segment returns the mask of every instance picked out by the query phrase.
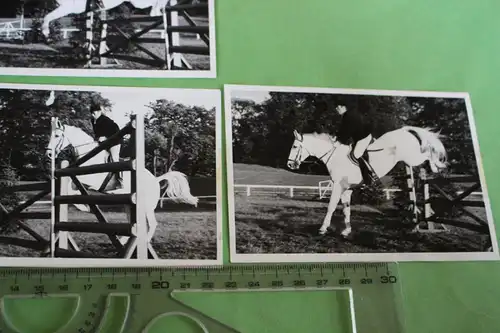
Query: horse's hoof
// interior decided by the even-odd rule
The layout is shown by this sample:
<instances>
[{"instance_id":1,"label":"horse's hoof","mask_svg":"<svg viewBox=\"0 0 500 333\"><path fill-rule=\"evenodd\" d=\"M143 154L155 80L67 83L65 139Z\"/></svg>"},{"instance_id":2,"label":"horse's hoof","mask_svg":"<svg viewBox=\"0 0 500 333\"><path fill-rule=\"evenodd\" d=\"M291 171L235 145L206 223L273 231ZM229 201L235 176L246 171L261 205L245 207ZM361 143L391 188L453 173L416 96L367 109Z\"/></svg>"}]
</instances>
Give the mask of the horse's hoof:
<instances>
[{"instance_id":1,"label":"horse's hoof","mask_svg":"<svg viewBox=\"0 0 500 333\"><path fill-rule=\"evenodd\" d=\"M343 232L342 231L341 236L346 239L350 237L351 233L352 232Z\"/></svg>"},{"instance_id":2,"label":"horse's hoof","mask_svg":"<svg viewBox=\"0 0 500 333\"><path fill-rule=\"evenodd\" d=\"M325 230L321 229L319 231L319 235L324 235L326 232L326 228Z\"/></svg>"}]
</instances>

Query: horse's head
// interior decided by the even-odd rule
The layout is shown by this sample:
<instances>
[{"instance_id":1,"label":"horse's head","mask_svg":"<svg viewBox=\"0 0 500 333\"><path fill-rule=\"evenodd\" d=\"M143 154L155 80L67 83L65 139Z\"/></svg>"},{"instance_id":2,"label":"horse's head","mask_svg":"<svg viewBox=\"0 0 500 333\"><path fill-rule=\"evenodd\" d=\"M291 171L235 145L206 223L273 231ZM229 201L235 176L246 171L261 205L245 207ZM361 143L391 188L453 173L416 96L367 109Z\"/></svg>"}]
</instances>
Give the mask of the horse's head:
<instances>
[{"instance_id":1,"label":"horse's head","mask_svg":"<svg viewBox=\"0 0 500 333\"><path fill-rule=\"evenodd\" d=\"M299 169L300 165L310 156L313 156L326 163L331 160L340 145L336 138L324 133L316 133L301 134L294 130L294 134L295 138L289 155L287 165L290 169L295 170Z\"/></svg>"},{"instance_id":2,"label":"horse's head","mask_svg":"<svg viewBox=\"0 0 500 333\"><path fill-rule=\"evenodd\" d=\"M287 165L289 169L295 170L299 169L300 166L303 161L311 155L305 147L304 149L304 135L299 133L294 129L294 141L289 154Z\"/></svg>"},{"instance_id":3,"label":"horse's head","mask_svg":"<svg viewBox=\"0 0 500 333\"><path fill-rule=\"evenodd\" d=\"M46 156L52 159L52 152L57 157L61 151L71 144L65 134L65 127L56 117L52 121L52 128L50 140L46 148Z\"/></svg>"}]
</instances>

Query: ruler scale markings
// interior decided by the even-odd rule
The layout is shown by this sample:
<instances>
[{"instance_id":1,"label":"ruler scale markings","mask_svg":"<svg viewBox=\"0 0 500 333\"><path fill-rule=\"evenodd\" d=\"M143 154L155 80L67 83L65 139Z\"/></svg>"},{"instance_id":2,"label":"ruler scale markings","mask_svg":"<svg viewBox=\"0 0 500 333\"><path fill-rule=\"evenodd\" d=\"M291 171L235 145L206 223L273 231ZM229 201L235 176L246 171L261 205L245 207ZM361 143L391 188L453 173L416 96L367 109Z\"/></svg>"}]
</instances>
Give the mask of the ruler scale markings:
<instances>
[{"instance_id":1,"label":"ruler scale markings","mask_svg":"<svg viewBox=\"0 0 500 333\"><path fill-rule=\"evenodd\" d=\"M141 333L139 323L145 327L153 314L148 312L143 308L165 303L166 310L168 301L164 296L179 288L179 293L190 292L212 291L216 292L226 290L235 291L272 289L276 292L288 290L306 291L311 290L353 290L355 299L354 306L361 308L356 313L363 313L363 293L366 288L374 288L366 295L383 299L390 300L398 295L400 288L395 288L398 283L397 269L391 270L389 264L340 264L286 265L247 265L237 266L241 274L234 274L232 267L177 268L103 269L59 269L55 270L45 269L0 269L0 276L6 283L0 282L0 297L28 294L35 292L38 298L43 298L47 295L58 295L63 296L69 293L80 294L83 302L81 312L75 319L73 333L82 328L84 333L104 333L87 330L99 325L105 310L115 311L107 306L106 298L115 293L132 295L131 301L134 318L122 333ZM383 325L396 325L399 321L394 319L393 309L379 309L371 307L370 311L377 311ZM382 277L377 275L378 268L383 268L388 276ZM339 268L342 272L341 280L337 279L334 268ZM216 333L234 333L234 330L221 330ZM162 281L165 274L173 276L167 281ZM0 333L12 333L8 330L3 330L0 322ZM79 278L87 278L84 283L79 283ZM389 330L383 332L402 332L394 329ZM357 333L369 332L358 328ZM196 317L198 314L184 310ZM39 289L33 290L37 284ZM156 289L152 282L156 283Z\"/></svg>"}]
</instances>

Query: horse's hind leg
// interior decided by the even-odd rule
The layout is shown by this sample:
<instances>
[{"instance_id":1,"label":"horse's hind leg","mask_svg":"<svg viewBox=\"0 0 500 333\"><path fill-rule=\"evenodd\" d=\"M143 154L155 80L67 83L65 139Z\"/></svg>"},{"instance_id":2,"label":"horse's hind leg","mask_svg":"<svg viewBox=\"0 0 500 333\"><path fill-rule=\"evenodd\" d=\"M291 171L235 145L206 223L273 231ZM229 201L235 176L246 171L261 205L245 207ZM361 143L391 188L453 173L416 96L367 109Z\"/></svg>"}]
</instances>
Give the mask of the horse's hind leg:
<instances>
[{"instance_id":1,"label":"horse's hind leg","mask_svg":"<svg viewBox=\"0 0 500 333\"><path fill-rule=\"evenodd\" d=\"M155 211L153 210L148 210L146 214L146 216L148 224L148 231L147 238L148 242L150 242L154 236L158 223L155 216Z\"/></svg>"},{"instance_id":2,"label":"horse's hind leg","mask_svg":"<svg viewBox=\"0 0 500 333\"><path fill-rule=\"evenodd\" d=\"M146 213L146 220L145 222L147 223L148 229L146 240L149 248L150 244L156 230L158 224L156 219L154 210L149 209ZM120 238L120 242L123 246L124 245L128 242L129 238L128 236L124 236ZM130 220L130 216L131 212L129 207L127 206L126 205L125 210L127 214L129 222ZM133 234L137 235L137 225L133 225ZM143 240L138 240L141 241Z\"/></svg>"}]
</instances>

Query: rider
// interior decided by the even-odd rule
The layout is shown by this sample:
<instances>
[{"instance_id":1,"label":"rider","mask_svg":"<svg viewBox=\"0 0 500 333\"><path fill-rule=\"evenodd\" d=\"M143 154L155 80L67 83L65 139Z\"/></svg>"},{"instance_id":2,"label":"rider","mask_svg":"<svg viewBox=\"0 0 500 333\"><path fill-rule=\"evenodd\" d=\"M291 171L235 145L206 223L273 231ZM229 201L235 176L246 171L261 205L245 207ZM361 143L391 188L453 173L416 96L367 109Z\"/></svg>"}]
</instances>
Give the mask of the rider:
<instances>
[{"instance_id":1,"label":"rider","mask_svg":"<svg viewBox=\"0 0 500 333\"><path fill-rule=\"evenodd\" d=\"M353 142L353 147L350 153L350 158L354 161L358 162L362 171L363 181L365 185L369 185L373 183L377 177L373 169L367 160L363 156L368 146L371 142L373 137L373 122L371 119L367 119L358 111L354 108L347 109L346 105L338 105L336 108L337 113L342 116L340 127L337 134L337 141L342 144L349 145L351 138Z\"/></svg>"},{"instance_id":2,"label":"rider","mask_svg":"<svg viewBox=\"0 0 500 333\"><path fill-rule=\"evenodd\" d=\"M103 106L99 103L94 100L91 104L90 111L92 115L93 120L91 121L94 133L95 141L102 142L116 134L120 129L118 125L111 118L107 117L104 113ZM108 154L107 156L111 158L111 162L119 162L119 157L121 145L121 141L107 150ZM122 180L122 176L121 172L117 172L117 188L123 188Z\"/></svg>"}]
</instances>

